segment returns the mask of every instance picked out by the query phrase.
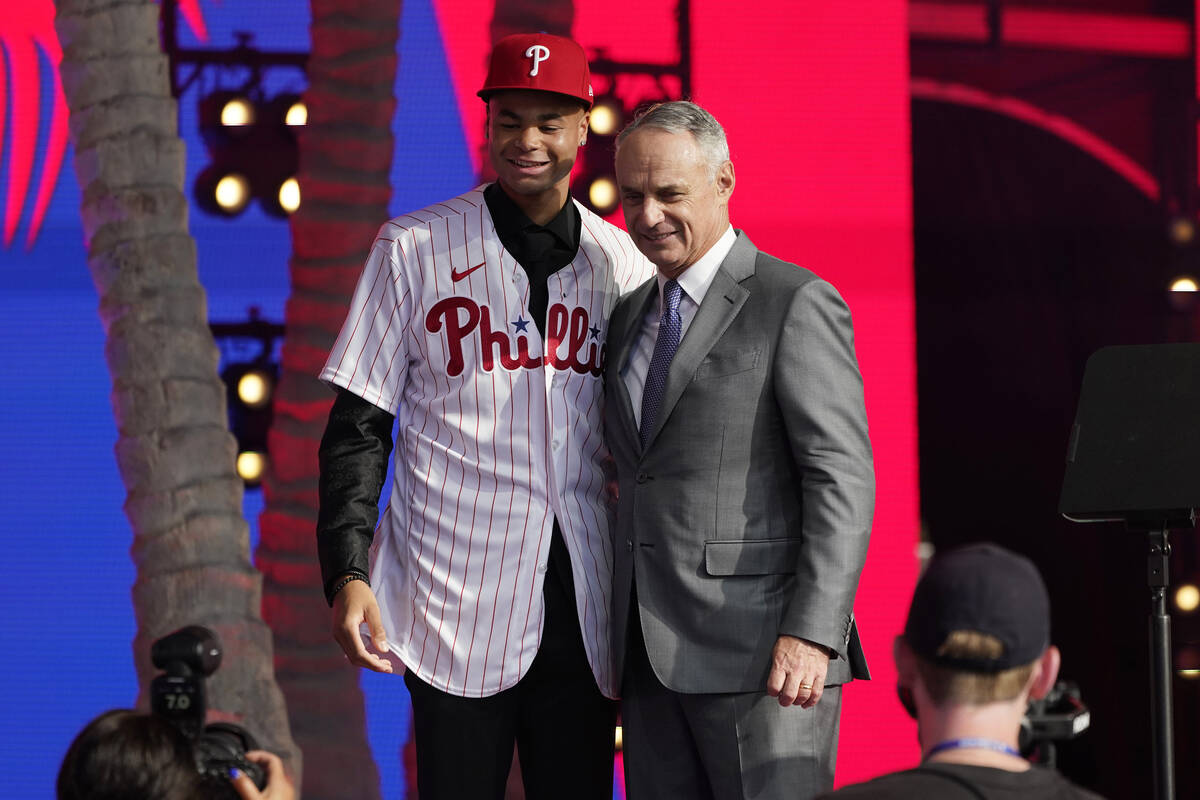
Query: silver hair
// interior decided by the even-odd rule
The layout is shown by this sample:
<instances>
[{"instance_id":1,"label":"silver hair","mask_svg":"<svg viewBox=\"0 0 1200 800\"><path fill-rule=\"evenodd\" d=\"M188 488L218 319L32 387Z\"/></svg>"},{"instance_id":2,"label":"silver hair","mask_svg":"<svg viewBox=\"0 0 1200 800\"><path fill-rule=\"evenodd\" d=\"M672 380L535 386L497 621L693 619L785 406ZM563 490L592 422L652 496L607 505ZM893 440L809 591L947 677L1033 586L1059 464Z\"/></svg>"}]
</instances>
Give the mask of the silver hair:
<instances>
[{"instance_id":1,"label":"silver hair","mask_svg":"<svg viewBox=\"0 0 1200 800\"><path fill-rule=\"evenodd\" d=\"M639 113L632 122L619 133L615 143L618 149L625 139L636 130L644 128L660 129L672 134L690 133L698 144L707 162L710 179L714 178L720 166L731 159L725 133L721 125L708 111L691 101L669 101L656 104Z\"/></svg>"}]
</instances>

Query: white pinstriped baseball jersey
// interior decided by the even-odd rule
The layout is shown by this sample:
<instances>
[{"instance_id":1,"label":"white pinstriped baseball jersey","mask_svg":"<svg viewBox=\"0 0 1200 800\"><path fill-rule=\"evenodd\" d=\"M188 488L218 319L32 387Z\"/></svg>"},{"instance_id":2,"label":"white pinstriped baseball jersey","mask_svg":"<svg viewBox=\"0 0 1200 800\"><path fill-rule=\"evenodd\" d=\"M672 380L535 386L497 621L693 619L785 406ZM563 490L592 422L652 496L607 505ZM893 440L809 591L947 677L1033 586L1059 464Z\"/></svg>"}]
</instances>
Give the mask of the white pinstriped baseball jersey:
<instances>
[{"instance_id":1,"label":"white pinstriped baseball jersey","mask_svg":"<svg viewBox=\"0 0 1200 800\"><path fill-rule=\"evenodd\" d=\"M589 661L601 692L614 696L608 625L612 559L602 431L602 373L608 317L620 295L647 280L654 271L625 233L577 204L583 223L575 260L549 277L545 344L529 315L527 273L501 245L480 189L392 220L382 227L369 255L346 320L320 378L348 390L399 418L391 498L372 543L371 580L394 653L424 681L448 693L481 698L515 685L528 669L540 643L543 614L542 590L554 518L558 520L571 561L577 609Z\"/></svg>"}]
</instances>

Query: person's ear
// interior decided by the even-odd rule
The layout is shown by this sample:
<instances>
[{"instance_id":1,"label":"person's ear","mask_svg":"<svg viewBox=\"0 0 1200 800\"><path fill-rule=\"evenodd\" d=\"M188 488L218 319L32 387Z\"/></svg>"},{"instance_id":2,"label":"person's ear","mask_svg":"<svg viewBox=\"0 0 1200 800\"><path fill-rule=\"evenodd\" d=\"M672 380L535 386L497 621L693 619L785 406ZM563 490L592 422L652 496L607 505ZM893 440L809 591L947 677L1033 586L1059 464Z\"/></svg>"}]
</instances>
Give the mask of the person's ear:
<instances>
[{"instance_id":1,"label":"person's ear","mask_svg":"<svg viewBox=\"0 0 1200 800\"><path fill-rule=\"evenodd\" d=\"M728 202L733 192L735 185L735 176L734 167L732 161L726 160L718 169L715 178L718 198L724 201Z\"/></svg>"},{"instance_id":2,"label":"person's ear","mask_svg":"<svg viewBox=\"0 0 1200 800\"><path fill-rule=\"evenodd\" d=\"M895 636L893 643L893 657L897 670L897 683L911 688L916 676L916 667L914 655L902 636Z\"/></svg>"},{"instance_id":3,"label":"person's ear","mask_svg":"<svg viewBox=\"0 0 1200 800\"><path fill-rule=\"evenodd\" d=\"M1029 694L1031 699L1038 700L1046 696L1055 684L1061 664L1061 654L1056 646L1050 645L1036 663L1033 672Z\"/></svg>"}]
</instances>

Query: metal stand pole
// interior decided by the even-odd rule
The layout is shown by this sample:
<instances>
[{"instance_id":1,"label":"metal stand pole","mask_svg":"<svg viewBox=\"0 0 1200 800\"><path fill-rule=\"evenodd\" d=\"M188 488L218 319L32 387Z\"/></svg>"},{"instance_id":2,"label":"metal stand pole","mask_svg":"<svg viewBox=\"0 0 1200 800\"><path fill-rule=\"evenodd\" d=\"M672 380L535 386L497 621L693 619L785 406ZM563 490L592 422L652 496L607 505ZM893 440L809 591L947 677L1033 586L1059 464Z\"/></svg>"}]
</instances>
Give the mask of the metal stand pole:
<instances>
[{"instance_id":1,"label":"metal stand pole","mask_svg":"<svg viewBox=\"0 0 1200 800\"><path fill-rule=\"evenodd\" d=\"M1165 527L1150 533L1147 576L1151 594L1150 634L1152 723L1155 799L1160 800L1175 800L1172 696L1171 629L1166 602L1166 590L1169 584L1169 558L1170 554L1169 531Z\"/></svg>"}]
</instances>

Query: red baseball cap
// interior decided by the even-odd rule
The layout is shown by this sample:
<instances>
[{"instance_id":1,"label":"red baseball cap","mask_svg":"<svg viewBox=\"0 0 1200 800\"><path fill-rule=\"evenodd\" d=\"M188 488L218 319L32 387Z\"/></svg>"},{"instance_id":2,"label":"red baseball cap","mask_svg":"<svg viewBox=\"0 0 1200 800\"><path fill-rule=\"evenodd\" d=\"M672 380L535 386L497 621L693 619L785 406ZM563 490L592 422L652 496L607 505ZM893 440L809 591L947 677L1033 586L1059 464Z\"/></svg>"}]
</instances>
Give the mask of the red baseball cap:
<instances>
[{"instance_id":1,"label":"red baseball cap","mask_svg":"<svg viewBox=\"0 0 1200 800\"><path fill-rule=\"evenodd\" d=\"M590 81L590 73L585 52L579 44L568 38L542 33L522 33L504 37L494 45L484 86L477 94L486 101L491 92L503 90L537 90L557 93L581 100L589 110L593 103L593 92Z\"/></svg>"}]
</instances>

